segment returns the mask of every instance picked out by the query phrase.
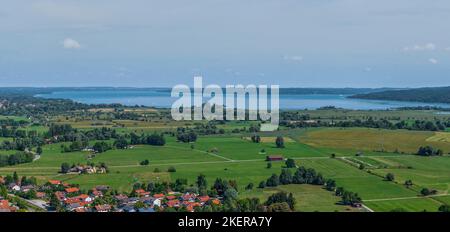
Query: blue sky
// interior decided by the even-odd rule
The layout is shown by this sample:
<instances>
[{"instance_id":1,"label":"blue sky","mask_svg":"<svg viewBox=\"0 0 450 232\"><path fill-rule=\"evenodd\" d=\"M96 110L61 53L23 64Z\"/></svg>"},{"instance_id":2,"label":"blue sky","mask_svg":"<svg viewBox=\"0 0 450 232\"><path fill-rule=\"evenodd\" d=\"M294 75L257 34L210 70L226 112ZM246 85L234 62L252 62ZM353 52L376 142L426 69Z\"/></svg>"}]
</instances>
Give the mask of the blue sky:
<instances>
[{"instance_id":1,"label":"blue sky","mask_svg":"<svg viewBox=\"0 0 450 232\"><path fill-rule=\"evenodd\" d=\"M170 87L176 84L192 84L192 75L203 74L205 83L226 84L278 84L282 87L409 87L450 85L450 31L447 26L450 21L450 1L446 0L289 0L168 0L162 1L140 0L18 0L12 1L0 0L0 86L134 86L138 87L165 86Z\"/></svg>"}]
</instances>

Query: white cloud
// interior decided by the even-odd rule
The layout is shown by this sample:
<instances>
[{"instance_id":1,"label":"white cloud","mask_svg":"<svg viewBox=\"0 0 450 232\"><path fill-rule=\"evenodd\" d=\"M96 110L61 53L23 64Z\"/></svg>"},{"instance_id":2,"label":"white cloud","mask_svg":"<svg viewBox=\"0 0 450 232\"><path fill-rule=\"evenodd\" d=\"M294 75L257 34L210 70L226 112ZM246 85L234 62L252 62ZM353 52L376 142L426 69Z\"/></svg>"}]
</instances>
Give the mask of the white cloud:
<instances>
[{"instance_id":1,"label":"white cloud","mask_svg":"<svg viewBox=\"0 0 450 232\"><path fill-rule=\"evenodd\" d=\"M365 70L367 72L371 72L372 70L372 68L370 67L366 67Z\"/></svg>"},{"instance_id":2,"label":"white cloud","mask_svg":"<svg viewBox=\"0 0 450 232\"><path fill-rule=\"evenodd\" d=\"M428 44L421 45L417 45L417 44L413 46L409 47L404 47L403 50L406 51L432 51L436 50L436 45L433 43L426 43Z\"/></svg>"},{"instance_id":3,"label":"white cloud","mask_svg":"<svg viewBox=\"0 0 450 232\"><path fill-rule=\"evenodd\" d=\"M298 55L288 56L290 55L286 55L282 58L285 60L290 61L297 62L299 63L303 61L303 57Z\"/></svg>"},{"instance_id":4,"label":"white cloud","mask_svg":"<svg viewBox=\"0 0 450 232\"><path fill-rule=\"evenodd\" d=\"M434 58L430 58L428 61L433 64L437 64L438 62L438 60Z\"/></svg>"},{"instance_id":5,"label":"white cloud","mask_svg":"<svg viewBox=\"0 0 450 232\"><path fill-rule=\"evenodd\" d=\"M63 47L67 49L80 49L81 47L80 43L79 42L75 40L70 38L65 38L67 39L64 39L63 43Z\"/></svg>"}]
</instances>

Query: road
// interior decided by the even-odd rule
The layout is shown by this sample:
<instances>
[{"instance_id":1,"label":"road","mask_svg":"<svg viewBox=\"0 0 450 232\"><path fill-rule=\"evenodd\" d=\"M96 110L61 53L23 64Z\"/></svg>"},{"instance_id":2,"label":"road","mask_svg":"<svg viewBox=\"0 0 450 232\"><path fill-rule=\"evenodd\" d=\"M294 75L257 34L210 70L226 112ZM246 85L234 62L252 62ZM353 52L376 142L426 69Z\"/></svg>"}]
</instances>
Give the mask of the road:
<instances>
[{"instance_id":1,"label":"road","mask_svg":"<svg viewBox=\"0 0 450 232\"><path fill-rule=\"evenodd\" d=\"M45 201L36 199L35 200L31 200L25 199L16 195L12 194L7 194L12 197L18 198L28 203L29 204L39 208L45 211L47 211L47 208L45 207L46 203Z\"/></svg>"}]
</instances>

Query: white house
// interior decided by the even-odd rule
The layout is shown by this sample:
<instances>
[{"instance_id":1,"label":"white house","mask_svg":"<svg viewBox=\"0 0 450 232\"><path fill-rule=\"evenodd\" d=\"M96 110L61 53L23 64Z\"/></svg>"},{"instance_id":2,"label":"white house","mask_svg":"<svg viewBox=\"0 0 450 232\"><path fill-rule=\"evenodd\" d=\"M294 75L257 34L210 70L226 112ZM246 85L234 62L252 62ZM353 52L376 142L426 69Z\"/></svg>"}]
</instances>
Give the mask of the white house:
<instances>
[{"instance_id":1,"label":"white house","mask_svg":"<svg viewBox=\"0 0 450 232\"><path fill-rule=\"evenodd\" d=\"M156 199L153 201L153 205L156 206L160 207L161 205L161 199Z\"/></svg>"}]
</instances>

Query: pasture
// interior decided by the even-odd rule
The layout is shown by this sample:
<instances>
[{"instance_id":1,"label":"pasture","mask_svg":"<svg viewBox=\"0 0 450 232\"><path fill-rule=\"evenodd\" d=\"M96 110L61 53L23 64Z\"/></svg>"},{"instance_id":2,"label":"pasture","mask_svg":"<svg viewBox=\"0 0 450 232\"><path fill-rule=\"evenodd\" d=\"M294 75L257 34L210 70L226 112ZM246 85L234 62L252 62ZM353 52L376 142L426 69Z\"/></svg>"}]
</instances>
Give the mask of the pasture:
<instances>
[{"instance_id":1,"label":"pasture","mask_svg":"<svg viewBox=\"0 0 450 232\"><path fill-rule=\"evenodd\" d=\"M365 151L385 151L403 153L416 153L420 146L430 145L431 146L442 149L446 153L450 152L450 143L440 138L447 138L450 133L445 132L440 132L440 134L436 134L436 132L420 131L396 130L357 128L325 128L323 129L312 130L299 136L298 139L303 142L311 146L318 147L324 147L350 149Z\"/></svg>"},{"instance_id":2,"label":"pasture","mask_svg":"<svg viewBox=\"0 0 450 232\"><path fill-rule=\"evenodd\" d=\"M194 185L198 175L205 174L209 185L217 178L238 181L239 197L257 197L263 200L276 191L292 192L296 198L298 211L332 211L351 212L357 209L337 204L340 199L320 186L304 185L290 185L261 189L257 188L259 182L264 181L272 174L279 174L285 162L272 162L272 167L267 169L266 155L281 155L285 158L293 158L298 166L313 168L328 178L335 179L338 186L357 193L361 196L368 207L376 211L404 210L409 211L436 211L440 204L450 201L446 195L450 189L450 157L422 157L400 153L415 153L420 145L430 145L450 151L450 144L445 139L448 133L420 132L415 131L366 129L360 128L318 128L259 133L263 141L255 143L250 140L248 134L240 135L200 136L195 143L179 143L174 137L166 136L166 146L139 145L125 150L114 149L93 156L88 152L77 152L61 153L61 144L43 145L43 155L32 163L0 168L0 175L4 176L15 171L20 175L35 176L41 183L51 179L57 179L79 184L81 188L86 190L98 185L108 185L119 191L128 192L136 181L141 183L171 181L181 178L187 179L189 185ZM64 162L71 164L99 163L104 162L109 166L109 173L85 175L63 174L59 173L60 165ZM156 123L152 124L153 128L145 122L137 122L119 121L124 124L122 130L154 130ZM422 198L418 192L424 187L435 189L442 195L430 198ZM277 135L284 136L285 148L277 148L274 141ZM366 168L361 170L345 161L341 158L365 164ZM382 179L388 173L393 173L396 181L390 182ZM411 188L406 188L403 184L405 180L412 180L415 185ZM88 128L93 127L80 120L78 126ZM233 129L249 125L233 122ZM250 182L256 186L251 190L244 189ZM139 165L142 160L149 160L150 164L145 166ZM176 172L168 172L168 167L175 167ZM114 126L120 122L113 121ZM335 158L331 158L331 154L335 154Z\"/></svg>"}]
</instances>

